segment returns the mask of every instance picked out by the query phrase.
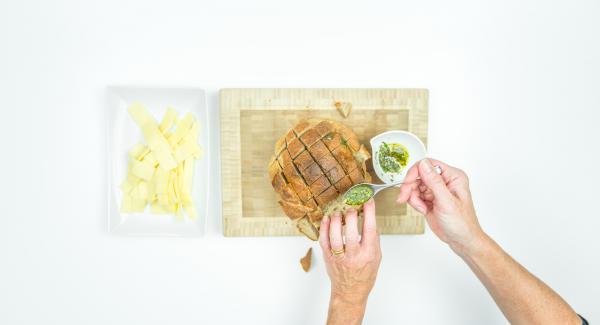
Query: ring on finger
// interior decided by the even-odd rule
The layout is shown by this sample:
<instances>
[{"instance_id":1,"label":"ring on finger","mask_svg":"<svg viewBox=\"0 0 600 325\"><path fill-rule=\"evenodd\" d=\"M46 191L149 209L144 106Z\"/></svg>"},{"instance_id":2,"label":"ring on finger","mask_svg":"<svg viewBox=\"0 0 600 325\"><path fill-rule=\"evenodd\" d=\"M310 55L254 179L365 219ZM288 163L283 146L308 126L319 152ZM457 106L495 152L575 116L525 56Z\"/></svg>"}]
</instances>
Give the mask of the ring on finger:
<instances>
[{"instance_id":1,"label":"ring on finger","mask_svg":"<svg viewBox=\"0 0 600 325\"><path fill-rule=\"evenodd\" d=\"M331 252L334 256L338 256L344 254L345 250L345 248L343 247L339 249L337 249L331 248Z\"/></svg>"}]
</instances>

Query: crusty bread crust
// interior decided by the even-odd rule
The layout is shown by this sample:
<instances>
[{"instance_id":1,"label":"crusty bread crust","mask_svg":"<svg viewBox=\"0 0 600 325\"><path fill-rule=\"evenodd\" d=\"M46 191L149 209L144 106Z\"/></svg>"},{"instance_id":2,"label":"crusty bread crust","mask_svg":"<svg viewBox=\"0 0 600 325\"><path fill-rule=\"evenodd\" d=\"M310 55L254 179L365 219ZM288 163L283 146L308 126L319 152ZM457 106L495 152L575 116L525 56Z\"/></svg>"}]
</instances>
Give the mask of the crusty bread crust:
<instances>
[{"instance_id":1,"label":"crusty bread crust","mask_svg":"<svg viewBox=\"0 0 600 325\"><path fill-rule=\"evenodd\" d=\"M268 170L271 183L278 197L278 202L287 216L294 220L299 229L312 240L317 240L320 222L325 212L330 213L333 205L339 205L339 196L356 183L371 182L371 177L367 171L365 161L371 157L369 152L358 140L355 134L343 124L328 120L310 119L301 121L284 135L276 142L274 155L270 161Z\"/></svg>"}]
</instances>

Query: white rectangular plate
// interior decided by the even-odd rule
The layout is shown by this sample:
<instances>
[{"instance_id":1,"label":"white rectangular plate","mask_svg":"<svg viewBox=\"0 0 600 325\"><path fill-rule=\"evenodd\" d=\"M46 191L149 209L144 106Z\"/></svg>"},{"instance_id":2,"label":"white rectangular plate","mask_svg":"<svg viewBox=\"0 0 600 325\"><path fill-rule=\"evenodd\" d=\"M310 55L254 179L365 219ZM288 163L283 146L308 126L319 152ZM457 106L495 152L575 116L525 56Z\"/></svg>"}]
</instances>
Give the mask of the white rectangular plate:
<instances>
[{"instance_id":1,"label":"white rectangular plate","mask_svg":"<svg viewBox=\"0 0 600 325\"><path fill-rule=\"evenodd\" d=\"M124 87L108 87L109 110L107 123L108 149L108 227L110 232L126 235L169 236L181 236L190 237L203 235L207 216L209 173L209 145L208 114L205 91L198 88L146 88ZM182 220L178 220L172 215L151 214L149 207L142 213L120 213L122 193L120 186L127 174L127 153L133 145L144 140L140 130L128 114L127 109L133 102L138 102L145 106L159 123L168 107L173 107L182 116L189 111L200 123L199 144L203 150L202 158L196 161L192 194L199 218L190 221L187 217Z\"/></svg>"}]
</instances>

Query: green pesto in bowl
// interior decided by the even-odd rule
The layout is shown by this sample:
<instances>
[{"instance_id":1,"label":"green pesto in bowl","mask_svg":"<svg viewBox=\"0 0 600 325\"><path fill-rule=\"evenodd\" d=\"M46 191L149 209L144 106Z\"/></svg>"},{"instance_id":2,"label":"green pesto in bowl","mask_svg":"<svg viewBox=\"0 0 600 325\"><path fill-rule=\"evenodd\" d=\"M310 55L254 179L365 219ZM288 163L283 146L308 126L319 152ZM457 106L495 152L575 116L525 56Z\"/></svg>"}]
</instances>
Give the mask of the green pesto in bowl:
<instances>
[{"instance_id":1,"label":"green pesto in bowl","mask_svg":"<svg viewBox=\"0 0 600 325\"><path fill-rule=\"evenodd\" d=\"M407 165L409 157L408 149L402 145L398 143L389 143L383 142L380 146L378 151L377 156L378 161L381 168L385 173L389 173L396 174L401 172L403 168Z\"/></svg>"}]
</instances>

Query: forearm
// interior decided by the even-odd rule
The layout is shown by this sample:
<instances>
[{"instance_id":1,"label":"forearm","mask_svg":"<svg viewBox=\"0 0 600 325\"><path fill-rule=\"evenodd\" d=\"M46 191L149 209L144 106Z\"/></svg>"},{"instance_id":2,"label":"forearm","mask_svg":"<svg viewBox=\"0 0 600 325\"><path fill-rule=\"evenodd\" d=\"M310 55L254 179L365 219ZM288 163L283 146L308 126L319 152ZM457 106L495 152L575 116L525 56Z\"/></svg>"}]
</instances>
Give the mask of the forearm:
<instances>
[{"instance_id":1,"label":"forearm","mask_svg":"<svg viewBox=\"0 0 600 325\"><path fill-rule=\"evenodd\" d=\"M328 314L327 325L333 325L342 324L344 325L361 324L363 319L366 307L366 299L363 301L356 301L350 300L342 296L332 293L331 295Z\"/></svg>"},{"instance_id":2,"label":"forearm","mask_svg":"<svg viewBox=\"0 0 600 325\"><path fill-rule=\"evenodd\" d=\"M581 320L569 305L556 293L549 287L529 272L502 250L500 246L489 237L482 233L468 248L462 247L452 247L469 266L484 285L511 324L581 324Z\"/></svg>"}]
</instances>

